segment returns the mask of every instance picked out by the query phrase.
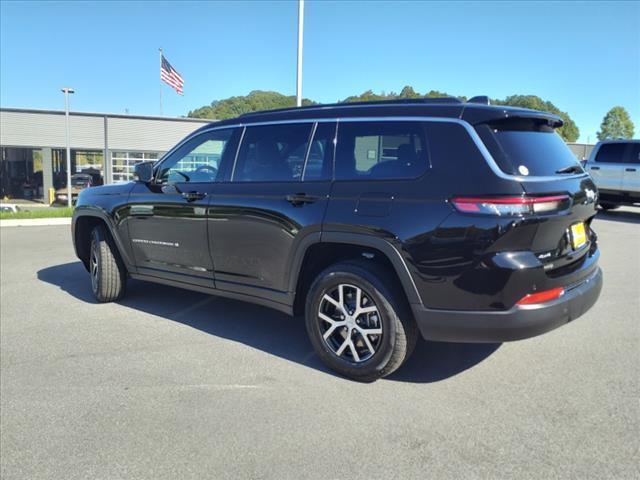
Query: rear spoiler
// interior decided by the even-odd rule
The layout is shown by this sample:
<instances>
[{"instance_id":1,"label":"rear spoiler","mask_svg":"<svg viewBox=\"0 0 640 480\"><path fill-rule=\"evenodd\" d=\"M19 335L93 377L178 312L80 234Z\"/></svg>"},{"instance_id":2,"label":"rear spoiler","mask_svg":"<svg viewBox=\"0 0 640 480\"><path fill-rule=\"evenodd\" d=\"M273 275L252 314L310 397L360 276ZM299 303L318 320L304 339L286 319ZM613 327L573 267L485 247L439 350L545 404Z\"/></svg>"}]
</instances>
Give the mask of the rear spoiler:
<instances>
[{"instance_id":1,"label":"rear spoiler","mask_svg":"<svg viewBox=\"0 0 640 480\"><path fill-rule=\"evenodd\" d=\"M560 128L564 123L562 118L557 115L547 112L516 107L500 106L494 106L490 108L485 107L491 104L488 96L475 96L465 103L460 113L459 118L473 125L498 121L509 119L523 119L538 120L553 128Z\"/></svg>"}]
</instances>

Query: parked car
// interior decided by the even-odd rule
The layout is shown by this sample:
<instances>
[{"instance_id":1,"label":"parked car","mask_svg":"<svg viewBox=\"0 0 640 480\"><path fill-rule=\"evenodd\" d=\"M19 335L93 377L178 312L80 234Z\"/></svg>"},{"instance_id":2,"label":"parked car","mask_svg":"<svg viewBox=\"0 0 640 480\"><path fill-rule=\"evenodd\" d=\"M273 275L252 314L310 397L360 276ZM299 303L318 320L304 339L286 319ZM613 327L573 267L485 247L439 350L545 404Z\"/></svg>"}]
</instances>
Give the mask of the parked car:
<instances>
[{"instance_id":1,"label":"parked car","mask_svg":"<svg viewBox=\"0 0 640 480\"><path fill-rule=\"evenodd\" d=\"M0 212L5 213L16 213L20 211L21 211L21 209L17 204L9 203L0 203Z\"/></svg>"},{"instance_id":2,"label":"parked car","mask_svg":"<svg viewBox=\"0 0 640 480\"><path fill-rule=\"evenodd\" d=\"M596 186L555 131L563 122L558 116L542 112L447 99L325 105L249 114L205 126L188 136L157 162L136 165L136 182L91 188L81 191L71 226L76 253L90 273L92 291L99 302L115 301L123 297L128 277L239 299L304 317L308 334L319 357L332 369L356 380L371 381L396 371L410 355L420 334L428 340L463 342L505 342L542 334L581 316L597 301L602 285L597 238L590 225L596 213ZM206 147L221 154L196 161L193 153Z\"/></svg>"},{"instance_id":3,"label":"parked car","mask_svg":"<svg viewBox=\"0 0 640 480\"><path fill-rule=\"evenodd\" d=\"M84 189L93 186L93 177L89 174L81 173L79 174L75 174L71 176L71 183L72 203L75 204L79 193ZM64 204L68 204L68 190L66 186L55 191L55 203Z\"/></svg>"},{"instance_id":4,"label":"parked car","mask_svg":"<svg viewBox=\"0 0 640 480\"><path fill-rule=\"evenodd\" d=\"M585 167L590 174L599 190L599 205L606 210L615 209L622 205L631 205L640 203L640 140L610 140L599 142L594 148Z\"/></svg>"}]
</instances>

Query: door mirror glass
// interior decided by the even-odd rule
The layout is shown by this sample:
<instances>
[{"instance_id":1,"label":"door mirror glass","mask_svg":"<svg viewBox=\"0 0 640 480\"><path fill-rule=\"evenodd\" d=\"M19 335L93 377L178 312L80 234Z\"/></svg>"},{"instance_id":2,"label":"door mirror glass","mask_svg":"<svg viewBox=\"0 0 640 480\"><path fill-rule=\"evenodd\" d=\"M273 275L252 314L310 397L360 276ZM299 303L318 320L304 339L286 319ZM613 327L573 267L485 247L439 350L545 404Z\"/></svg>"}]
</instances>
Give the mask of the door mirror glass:
<instances>
[{"instance_id":1,"label":"door mirror glass","mask_svg":"<svg viewBox=\"0 0 640 480\"><path fill-rule=\"evenodd\" d=\"M151 182L153 178L153 170L154 162L142 162L135 165L134 170L134 175L138 181L145 183Z\"/></svg>"}]
</instances>

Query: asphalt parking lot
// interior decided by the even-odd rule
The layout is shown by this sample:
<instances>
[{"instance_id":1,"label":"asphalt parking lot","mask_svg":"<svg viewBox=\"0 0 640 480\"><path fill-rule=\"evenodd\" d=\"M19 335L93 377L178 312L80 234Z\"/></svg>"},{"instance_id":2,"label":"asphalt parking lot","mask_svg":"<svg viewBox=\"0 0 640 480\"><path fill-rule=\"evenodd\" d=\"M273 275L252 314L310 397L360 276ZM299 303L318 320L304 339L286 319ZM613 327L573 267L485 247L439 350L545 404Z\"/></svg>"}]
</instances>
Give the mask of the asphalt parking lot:
<instances>
[{"instance_id":1,"label":"asphalt parking lot","mask_svg":"<svg viewBox=\"0 0 640 480\"><path fill-rule=\"evenodd\" d=\"M421 341L408 365L388 379L363 385L330 374L313 354L302 323L269 309L157 285L130 281L127 298L117 304L95 304L91 296L89 277L73 254L68 227L5 227L1 229L0 376L0 476L5 479L74 478L489 478L640 478L640 208L598 214L594 227L600 238L605 284L600 300L588 314L564 327L535 339L499 345L440 344Z\"/></svg>"}]
</instances>

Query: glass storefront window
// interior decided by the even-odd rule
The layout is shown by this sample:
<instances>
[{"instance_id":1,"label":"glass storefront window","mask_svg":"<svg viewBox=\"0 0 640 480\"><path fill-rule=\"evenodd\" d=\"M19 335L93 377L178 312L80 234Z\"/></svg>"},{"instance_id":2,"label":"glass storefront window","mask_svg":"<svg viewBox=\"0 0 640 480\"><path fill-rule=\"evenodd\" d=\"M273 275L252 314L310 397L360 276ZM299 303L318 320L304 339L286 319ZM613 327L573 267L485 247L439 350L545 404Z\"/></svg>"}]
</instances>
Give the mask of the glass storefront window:
<instances>
[{"instance_id":1,"label":"glass storefront window","mask_svg":"<svg viewBox=\"0 0 640 480\"><path fill-rule=\"evenodd\" d=\"M112 171L112 178L114 183L125 182L131 181L133 178L133 171L135 165L144 161L155 161L159 159L162 154L159 152L140 152L118 151L111 151Z\"/></svg>"}]
</instances>

